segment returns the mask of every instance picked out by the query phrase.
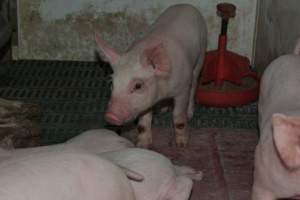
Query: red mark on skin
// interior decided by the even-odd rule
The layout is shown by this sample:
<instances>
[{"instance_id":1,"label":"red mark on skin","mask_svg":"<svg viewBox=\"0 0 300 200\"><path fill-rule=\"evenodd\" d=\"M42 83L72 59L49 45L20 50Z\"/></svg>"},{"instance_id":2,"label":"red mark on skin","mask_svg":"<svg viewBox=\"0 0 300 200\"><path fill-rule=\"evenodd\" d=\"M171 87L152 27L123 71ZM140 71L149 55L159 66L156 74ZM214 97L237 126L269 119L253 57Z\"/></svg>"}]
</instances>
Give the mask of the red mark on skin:
<instances>
[{"instance_id":1,"label":"red mark on skin","mask_svg":"<svg viewBox=\"0 0 300 200\"><path fill-rule=\"evenodd\" d=\"M185 125L184 123L177 123L176 125L175 123L176 129L182 129L186 126Z\"/></svg>"},{"instance_id":2,"label":"red mark on skin","mask_svg":"<svg viewBox=\"0 0 300 200\"><path fill-rule=\"evenodd\" d=\"M145 132L145 127L140 125L137 127L138 132L141 133Z\"/></svg>"}]
</instances>

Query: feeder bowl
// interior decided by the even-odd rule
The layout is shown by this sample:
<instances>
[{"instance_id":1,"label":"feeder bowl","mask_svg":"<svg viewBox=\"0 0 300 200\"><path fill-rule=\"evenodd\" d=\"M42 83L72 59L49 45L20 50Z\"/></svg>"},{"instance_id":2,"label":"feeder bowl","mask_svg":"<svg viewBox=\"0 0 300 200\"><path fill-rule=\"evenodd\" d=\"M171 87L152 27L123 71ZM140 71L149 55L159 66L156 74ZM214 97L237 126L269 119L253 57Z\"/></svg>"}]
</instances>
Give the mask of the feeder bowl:
<instances>
[{"instance_id":1,"label":"feeder bowl","mask_svg":"<svg viewBox=\"0 0 300 200\"><path fill-rule=\"evenodd\" d=\"M228 81L224 81L223 85L220 87L216 87L213 82L206 84L199 84L197 89L196 98L196 102L200 104L208 106L221 107L226 107L241 106L252 102L256 100L258 96L259 86L259 78L254 74L250 74L243 78L241 85L232 84L232 83Z\"/></svg>"},{"instance_id":2,"label":"feeder bowl","mask_svg":"<svg viewBox=\"0 0 300 200\"><path fill-rule=\"evenodd\" d=\"M240 106L254 101L258 98L259 84L259 78L250 68L250 62L248 58L227 50L226 48L227 42L227 27L229 18L234 17L235 15L235 8L234 4L222 3L217 5L217 13L222 19L222 25L221 32L218 43L218 49L207 53L206 55L196 93L196 102L203 105L219 107Z\"/></svg>"}]
</instances>

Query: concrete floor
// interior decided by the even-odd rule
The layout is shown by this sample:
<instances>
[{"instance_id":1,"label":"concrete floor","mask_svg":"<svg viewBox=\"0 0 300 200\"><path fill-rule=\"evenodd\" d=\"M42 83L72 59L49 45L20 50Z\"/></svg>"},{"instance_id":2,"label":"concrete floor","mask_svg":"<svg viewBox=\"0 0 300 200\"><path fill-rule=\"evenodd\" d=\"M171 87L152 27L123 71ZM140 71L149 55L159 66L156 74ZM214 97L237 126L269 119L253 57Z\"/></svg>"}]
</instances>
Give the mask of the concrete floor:
<instances>
[{"instance_id":1,"label":"concrete floor","mask_svg":"<svg viewBox=\"0 0 300 200\"><path fill-rule=\"evenodd\" d=\"M172 135L172 129L153 129L154 138L153 139L154 142L153 149L154 150L163 154L170 158L175 164L182 165L187 165L195 168L196 169L201 169L204 173L204 177L202 181L195 181L194 184L191 200L250 200L251 192L254 150L258 140L257 131L245 130L210 129L190 129L191 137L189 147L185 149L178 149L169 141L174 141Z\"/></svg>"}]
</instances>

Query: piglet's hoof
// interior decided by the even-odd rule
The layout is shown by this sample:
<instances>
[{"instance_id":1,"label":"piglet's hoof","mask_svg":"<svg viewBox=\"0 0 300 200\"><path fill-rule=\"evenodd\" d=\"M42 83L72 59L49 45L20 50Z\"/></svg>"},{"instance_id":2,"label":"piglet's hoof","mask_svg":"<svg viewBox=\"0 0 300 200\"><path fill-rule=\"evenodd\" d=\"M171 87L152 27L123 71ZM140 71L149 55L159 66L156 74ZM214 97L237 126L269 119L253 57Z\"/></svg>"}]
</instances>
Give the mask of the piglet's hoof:
<instances>
[{"instance_id":1,"label":"piglet's hoof","mask_svg":"<svg viewBox=\"0 0 300 200\"><path fill-rule=\"evenodd\" d=\"M193 168L186 166L182 166L174 165L176 173L179 176L186 176L192 179L193 180L197 181L201 181L203 178L203 172L200 170L196 170Z\"/></svg>"},{"instance_id":2,"label":"piglet's hoof","mask_svg":"<svg viewBox=\"0 0 300 200\"><path fill-rule=\"evenodd\" d=\"M178 135L177 133L176 138L176 146L180 148L184 148L187 147L188 143L188 136L182 135Z\"/></svg>"},{"instance_id":3,"label":"piglet's hoof","mask_svg":"<svg viewBox=\"0 0 300 200\"><path fill-rule=\"evenodd\" d=\"M151 149L152 148L152 144L148 142L144 141L138 141L136 145L136 147L141 148L147 149Z\"/></svg>"}]
</instances>

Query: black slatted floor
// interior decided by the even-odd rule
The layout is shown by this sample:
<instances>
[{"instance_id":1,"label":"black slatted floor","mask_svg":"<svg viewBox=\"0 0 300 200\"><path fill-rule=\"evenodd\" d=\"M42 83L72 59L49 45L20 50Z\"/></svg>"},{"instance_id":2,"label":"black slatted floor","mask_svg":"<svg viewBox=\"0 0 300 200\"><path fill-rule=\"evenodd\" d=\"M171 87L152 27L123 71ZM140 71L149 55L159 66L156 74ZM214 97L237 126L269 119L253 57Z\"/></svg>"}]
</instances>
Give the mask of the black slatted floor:
<instances>
[{"instance_id":1,"label":"black slatted floor","mask_svg":"<svg viewBox=\"0 0 300 200\"><path fill-rule=\"evenodd\" d=\"M43 140L45 144L49 144L62 142L76 135L85 130L93 128L110 127L104 120L103 115L110 96L110 81L109 74L112 72L108 65L91 62L49 61L39 61L26 60L22 61L16 61L0 63L0 71L4 76L0 82L2 85L0 88L0 97L4 98L36 103L40 104L43 109L43 114L40 122L42 128ZM190 126L194 128L224 128L253 129L257 129L257 104L255 103L246 106L231 108L218 108L197 106L193 119L190 122ZM157 111L154 115L154 127L170 127L172 124L172 116L171 112L161 113Z\"/></svg>"}]
</instances>

